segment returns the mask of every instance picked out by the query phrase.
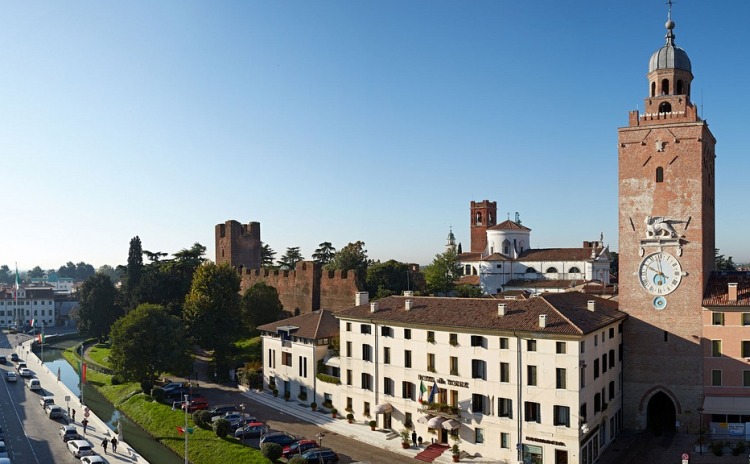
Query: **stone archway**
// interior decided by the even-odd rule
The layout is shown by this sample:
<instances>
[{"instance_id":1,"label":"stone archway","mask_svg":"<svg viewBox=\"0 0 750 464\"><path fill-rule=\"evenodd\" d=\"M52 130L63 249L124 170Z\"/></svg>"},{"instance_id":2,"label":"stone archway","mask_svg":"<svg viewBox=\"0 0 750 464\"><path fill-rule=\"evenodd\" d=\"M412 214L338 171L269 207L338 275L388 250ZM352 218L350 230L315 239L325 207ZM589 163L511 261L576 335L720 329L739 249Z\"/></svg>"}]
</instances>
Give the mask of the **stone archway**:
<instances>
[{"instance_id":1,"label":"stone archway","mask_svg":"<svg viewBox=\"0 0 750 464\"><path fill-rule=\"evenodd\" d=\"M676 410L675 405L670 397L662 391L658 391L649 399L647 407L647 426L650 431L656 435L675 431L676 417Z\"/></svg>"}]
</instances>

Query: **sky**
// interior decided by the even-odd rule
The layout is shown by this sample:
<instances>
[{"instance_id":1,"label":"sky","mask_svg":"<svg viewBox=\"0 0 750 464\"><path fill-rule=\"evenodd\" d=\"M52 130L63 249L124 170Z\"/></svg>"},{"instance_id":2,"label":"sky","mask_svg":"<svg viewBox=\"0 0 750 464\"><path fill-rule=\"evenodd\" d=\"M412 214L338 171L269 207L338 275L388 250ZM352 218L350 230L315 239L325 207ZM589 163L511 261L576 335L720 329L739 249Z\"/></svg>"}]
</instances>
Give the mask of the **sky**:
<instances>
[{"instance_id":1,"label":"sky","mask_svg":"<svg viewBox=\"0 0 750 464\"><path fill-rule=\"evenodd\" d=\"M647 68L650 55L664 44L667 7L663 0L535 1L348 0L59 2L44 1L0 3L0 167L6 212L0 225L0 264L56 269L69 261L112 266L126 263L130 238L140 236L144 250L173 253L201 242L215 259L214 226L229 220L261 222L261 239L281 255L295 245L308 260L320 242L330 241L338 250L350 242L364 241L370 258L428 264L444 247L450 228L468 251L471 201L497 201L499 221L519 213L534 248L575 247L600 236L617 251L617 128L627 126L629 110L641 108L648 91ZM746 148L748 59L750 1L678 0L672 9L677 44L690 55L693 71L692 97L716 138L716 246L737 262L749 261L746 177L750 166Z\"/></svg>"}]
</instances>

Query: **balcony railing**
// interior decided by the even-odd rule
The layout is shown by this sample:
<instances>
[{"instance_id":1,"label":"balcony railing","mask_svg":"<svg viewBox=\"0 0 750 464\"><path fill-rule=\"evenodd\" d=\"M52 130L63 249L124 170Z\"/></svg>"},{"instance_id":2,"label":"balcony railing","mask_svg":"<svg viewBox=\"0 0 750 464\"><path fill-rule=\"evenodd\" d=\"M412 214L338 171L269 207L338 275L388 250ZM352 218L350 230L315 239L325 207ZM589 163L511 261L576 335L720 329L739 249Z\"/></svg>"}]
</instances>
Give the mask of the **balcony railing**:
<instances>
[{"instance_id":1,"label":"balcony railing","mask_svg":"<svg viewBox=\"0 0 750 464\"><path fill-rule=\"evenodd\" d=\"M451 406L447 404L443 403L431 403L423 402L422 406L419 410L420 413L429 414L434 416L438 416L448 418L456 419L460 418L461 413L461 409L457 406Z\"/></svg>"}]
</instances>

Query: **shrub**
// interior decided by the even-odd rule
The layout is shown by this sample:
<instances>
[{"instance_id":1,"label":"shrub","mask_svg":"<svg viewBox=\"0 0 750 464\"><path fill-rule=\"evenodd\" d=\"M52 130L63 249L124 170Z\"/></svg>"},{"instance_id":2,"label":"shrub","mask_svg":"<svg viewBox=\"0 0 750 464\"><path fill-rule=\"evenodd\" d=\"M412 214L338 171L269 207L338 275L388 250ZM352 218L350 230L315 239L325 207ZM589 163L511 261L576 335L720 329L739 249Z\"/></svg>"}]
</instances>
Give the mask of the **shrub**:
<instances>
[{"instance_id":1,"label":"shrub","mask_svg":"<svg viewBox=\"0 0 750 464\"><path fill-rule=\"evenodd\" d=\"M276 462L281 457L283 452L283 448L279 444L275 443L264 443L261 448L261 451L264 456L272 462Z\"/></svg>"},{"instance_id":2,"label":"shrub","mask_svg":"<svg viewBox=\"0 0 750 464\"><path fill-rule=\"evenodd\" d=\"M289 400L291 396L291 392L287 390L288 391L285 391L283 396L285 400Z\"/></svg>"},{"instance_id":3,"label":"shrub","mask_svg":"<svg viewBox=\"0 0 750 464\"><path fill-rule=\"evenodd\" d=\"M371 420L369 421L369 425L371 428L375 428L377 424L375 420Z\"/></svg>"},{"instance_id":4,"label":"shrub","mask_svg":"<svg viewBox=\"0 0 750 464\"><path fill-rule=\"evenodd\" d=\"M165 394L164 389L156 387L158 388L153 388L151 392L151 395L156 401L163 402L165 398Z\"/></svg>"},{"instance_id":5,"label":"shrub","mask_svg":"<svg viewBox=\"0 0 750 464\"><path fill-rule=\"evenodd\" d=\"M202 428L207 429L212 427L212 416L210 412L206 410L197 410L193 415L194 420L197 416L203 425L200 425Z\"/></svg>"},{"instance_id":6,"label":"shrub","mask_svg":"<svg viewBox=\"0 0 750 464\"><path fill-rule=\"evenodd\" d=\"M307 394L304 392L300 392L298 395L298 399L301 401L306 401L307 399Z\"/></svg>"},{"instance_id":7,"label":"shrub","mask_svg":"<svg viewBox=\"0 0 750 464\"><path fill-rule=\"evenodd\" d=\"M354 419L354 415L352 413L348 413L346 416L346 418L350 421L352 421Z\"/></svg>"},{"instance_id":8,"label":"shrub","mask_svg":"<svg viewBox=\"0 0 750 464\"><path fill-rule=\"evenodd\" d=\"M150 381L146 380L145 380L140 383L141 388L144 393L148 395L150 394L153 387L153 385Z\"/></svg>"},{"instance_id":9,"label":"shrub","mask_svg":"<svg viewBox=\"0 0 750 464\"><path fill-rule=\"evenodd\" d=\"M295 455L295 456L288 460L286 464L307 464L307 461L299 455Z\"/></svg>"},{"instance_id":10,"label":"shrub","mask_svg":"<svg viewBox=\"0 0 750 464\"><path fill-rule=\"evenodd\" d=\"M116 374L111 377L111 381L110 379L112 385L119 385L125 382L125 380L122 375L118 374Z\"/></svg>"},{"instance_id":11,"label":"shrub","mask_svg":"<svg viewBox=\"0 0 750 464\"><path fill-rule=\"evenodd\" d=\"M212 423L215 434L220 438L223 438L227 436L231 429L231 426L228 420L221 418Z\"/></svg>"},{"instance_id":12,"label":"shrub","mask_svg":"<svg viewBox=\"0 0 750 464\"><path fill-rule=\"evenodd\" d=\"M718 442L713 442L711 445L711 449L713 453L717 456L722 456L723 454L723 442L721 441L716 441Z\"/></svg>"},{"instance_id":13,"label":"shrub","mask_svg":"<svg viewBox=\"0 0 750 464\"><path fill-rule=\"evenodd\" d=\"M333 414L337 414L338 410L335 408L331 408L330 412Z\"/></svg>"}]
</instances>

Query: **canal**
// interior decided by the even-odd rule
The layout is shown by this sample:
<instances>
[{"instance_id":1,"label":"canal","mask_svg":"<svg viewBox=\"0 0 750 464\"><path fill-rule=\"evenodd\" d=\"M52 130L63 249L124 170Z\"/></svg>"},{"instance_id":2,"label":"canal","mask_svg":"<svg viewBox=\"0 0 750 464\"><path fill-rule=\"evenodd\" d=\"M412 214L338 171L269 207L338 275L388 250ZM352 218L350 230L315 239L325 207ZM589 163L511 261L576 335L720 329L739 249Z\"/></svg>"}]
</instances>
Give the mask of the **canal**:
<instances>
[{"instance_id":1,"label":"canal","mask_svg":"<svg viewBox=\"0 0 750 464\"><path fill-rule=\"evenodd\" d=\"M123 415L102 395L94 388L88 385L84 385L83 397L86 405L114 431L117 431L118 423L122 423L122 430L125 441L150 463L159 464L181 464L185 461L168 448L157 441L150 435ZM45 346L44 355L44 364L53 373L59 373L60 380L76 395L81 395L78 383L78 375L71 365L62 356L62 350L74 346L81 342L74 340L65 340L50 346Z\"/></svg>"}]
</instances>

